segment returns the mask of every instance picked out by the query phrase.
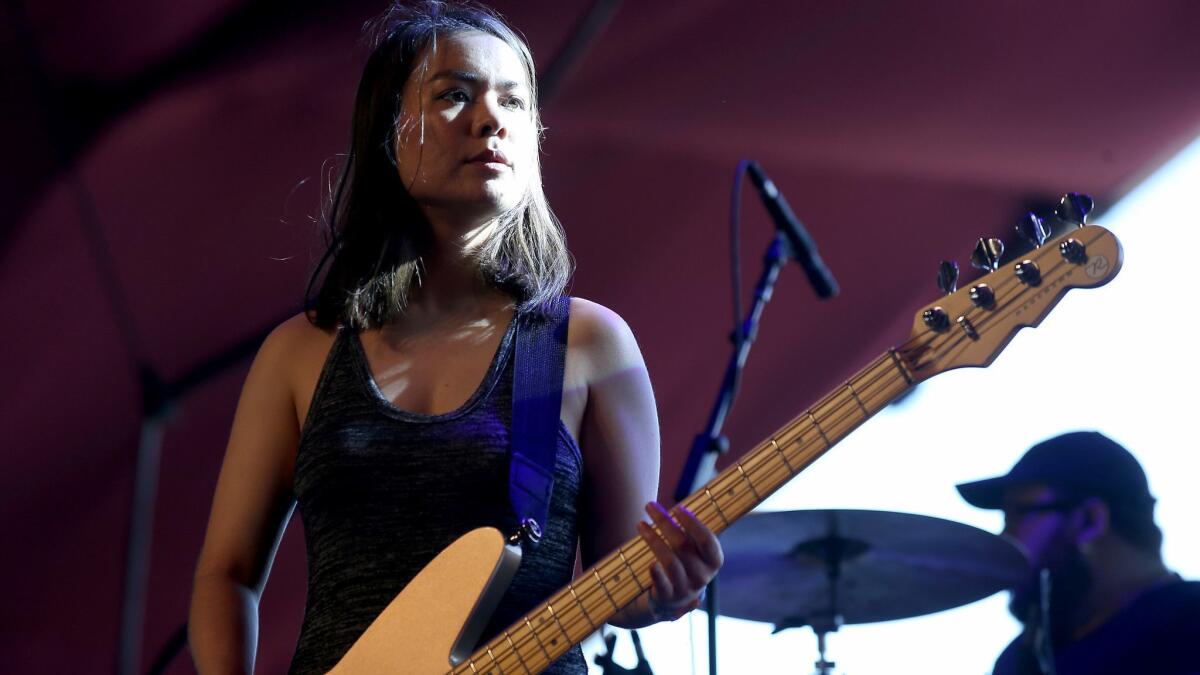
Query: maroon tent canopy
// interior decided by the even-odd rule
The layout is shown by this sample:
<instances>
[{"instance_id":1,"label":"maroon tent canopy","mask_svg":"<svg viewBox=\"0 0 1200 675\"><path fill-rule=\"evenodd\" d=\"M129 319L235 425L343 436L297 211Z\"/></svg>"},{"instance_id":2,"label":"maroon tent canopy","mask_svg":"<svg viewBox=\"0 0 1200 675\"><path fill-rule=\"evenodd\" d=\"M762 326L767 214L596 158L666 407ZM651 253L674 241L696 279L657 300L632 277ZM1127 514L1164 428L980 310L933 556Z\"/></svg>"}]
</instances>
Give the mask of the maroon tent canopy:
<instances>
[{"instance_id":1,"label":"maroon tent canopy","mask_svg":"<svg viewBox=\"0 0 1200 675\"><path fill-rule=\"evenodd\" d=\"M978 236L1008 236L1017 216L1068 191L1090 192L1103 208L1200 131L1200 5L1185 0L1077 2L744 2L696 0L686 3L625 3L606 23L546 104L545 178L550 201L564 223L579 267L572 291L618 310L638 334L656 389L663 430L663 493L672 492L691 437L702 428L727 359L731 326L727 225L733 167L742 157L759 159L808 228L843 289L838 298L818 303L799 269L785 269L763 322L728 430L735 456L904 336L916 309L936 296L935 271L943 257L964 263ZM297 309L314 255L322 189L346 142L351 98L363 52L355 47L360 27L383 3L201 0L37 3L11 0L0 7L4 73L5 220L0 231L0 302L9 317L2 358L2 433L6 462L0 499L8 590L0 648L7 672L104 672L115 664L135 464L146 404L173 402L163 433L153 527L141 666L143 670L186 617L191 576L246 359L235 349L229 363L209 363ZM264 601L259 664L266 673L286 668L303 606L304 559L298 518L282 547ZM494 3L527 35L542 69L564 53L592 1ZM749 190L744 194L743 265L749 287L772 227ZM191 669L181 656L171 672Z\"/></svg>"}]
</instances>

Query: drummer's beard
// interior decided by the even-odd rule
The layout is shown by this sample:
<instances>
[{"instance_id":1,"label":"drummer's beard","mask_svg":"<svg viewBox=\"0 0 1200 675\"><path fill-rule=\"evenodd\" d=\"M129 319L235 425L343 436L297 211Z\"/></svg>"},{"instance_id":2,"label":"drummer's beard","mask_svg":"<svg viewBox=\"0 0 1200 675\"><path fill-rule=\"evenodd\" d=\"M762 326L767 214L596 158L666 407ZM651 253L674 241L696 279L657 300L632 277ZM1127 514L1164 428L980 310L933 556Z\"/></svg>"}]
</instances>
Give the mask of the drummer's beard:
<instances>
[{"instance_id":1,"label":"drummer's beard","mask_svg":"<svg viewBox=\"0 0 1200 675\"><path fill-rule=\"evenodd\" d=\"M1042 565L1050 571L1049 617L1050 621L1050 635L1053 643L1061 643L1070 636L1077 612L1084 598L1093 585L1094 578L1088 561L1077 547L1067 544L1059 550L1053 560L1047 560ZM1041 602L1040 568L1035 568L1020 585L1014 588L1011 594L1009 609L1013 616L1023 623L1028 631L1040 625L1043 620Z\"/></svg>"}]
</instances>

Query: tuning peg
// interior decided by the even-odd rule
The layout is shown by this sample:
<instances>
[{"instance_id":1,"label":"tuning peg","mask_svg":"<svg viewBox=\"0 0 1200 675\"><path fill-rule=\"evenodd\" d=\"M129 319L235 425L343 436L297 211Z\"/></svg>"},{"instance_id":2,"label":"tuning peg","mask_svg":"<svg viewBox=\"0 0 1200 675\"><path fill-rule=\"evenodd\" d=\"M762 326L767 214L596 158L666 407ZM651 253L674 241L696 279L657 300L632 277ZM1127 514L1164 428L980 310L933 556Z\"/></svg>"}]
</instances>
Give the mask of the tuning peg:
<instances>
[{"instance_id":1,"label":"tuning peg","mask_svg":"<svg viewBox=\"0 0 1200 675\"><path fill-rule=\"evenodd\" d=\"M956 262L944 260L939 265L937 280L938 287L947 295L954 293L957 287L957 282L959 275L959 268Z\"/></svg>"},{"instance_id":2,"label":"tuning peg","mask_svg":"<svg viewBox=\"0 0 1200 675\"><path fill-rule=\"evenodd\" d=\"M1058 207L1055 212L1058 217L1065 221L1081 227L1085 225L1087 216L1092 210L1094 206L1092 198L1085 194L1073 193L1067 193L1062 198Z\"/></svg>"},{"instance_id":3,"label":"tuning peg","mask_svg":"<svg viewBox=\"0 0 1200 675\"><path fill-rule=\"evenodd\" d=\"M998 266L1002 255L1004 251L1004 245L1001 240L994 238L985 239L980 238L971 256L971 264L975 267L990 272L994 271Z\"/></svg>"},{"instance_id":4,"label":"tuning peg","mask_svg":"<svg viewBox=\"0 0 1200 675\"><path fill-rule=\"evenodd\" d=\"M1050 231L1042 219L1032 212L1028 212L1018 220L1015 228L1019 235L1034 246L1036 248L1041 246L1049 236Z\"/></svg>"}]
</instances>

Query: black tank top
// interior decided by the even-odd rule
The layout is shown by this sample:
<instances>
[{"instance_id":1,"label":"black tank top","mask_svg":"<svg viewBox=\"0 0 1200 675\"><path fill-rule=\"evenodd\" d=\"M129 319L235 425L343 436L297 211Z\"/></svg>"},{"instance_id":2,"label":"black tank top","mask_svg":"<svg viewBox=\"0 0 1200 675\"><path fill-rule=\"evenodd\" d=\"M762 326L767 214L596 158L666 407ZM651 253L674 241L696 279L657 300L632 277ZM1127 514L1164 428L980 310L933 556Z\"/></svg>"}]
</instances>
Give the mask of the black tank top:
<instances>
[{"instance_id":1,"label":"black tank top","mask_svg":"<svg viewBox=\"0 0 1200 675\"><path fill-rule=\"evenodd\" d=\"M510 534L517 523L508 496L513 360L516 317L507 330L480 386L461 408L445 414L427 415L401 411L384 398L373 379L358 334L348 329L339 330L318 382L298 447L294 488L304 527L309 571L304 619L289 672L298 675L328 672L394 597L436 554L466 532L485 525ZM555 482L548 520L539 546L526 552L509 589L484 634L487 641L570 581L574 568L582 461L577 443L560 422L557 440ZM544 672L582 675L588 670L578 645Z\"/></svg>"}]
</instances>

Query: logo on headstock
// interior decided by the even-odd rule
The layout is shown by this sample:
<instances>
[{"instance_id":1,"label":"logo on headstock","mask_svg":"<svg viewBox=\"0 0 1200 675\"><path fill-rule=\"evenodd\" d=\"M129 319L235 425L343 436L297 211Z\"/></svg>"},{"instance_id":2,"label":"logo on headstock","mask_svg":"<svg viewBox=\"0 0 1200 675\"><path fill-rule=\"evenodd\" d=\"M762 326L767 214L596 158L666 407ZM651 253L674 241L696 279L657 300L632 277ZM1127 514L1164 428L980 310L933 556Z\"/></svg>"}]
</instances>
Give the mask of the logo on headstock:
<instances>
[{"instance_id":1,"label":"logo on headstock","mask_svg":"<svg viewBox=\"0 0 1200 675\"><path fill-rule=\"evenodd\" d=\"M1096 255L1089 259L1085 267L1085 274L1092 279L1098 279L1107 275L1111 267L1109 260L1104 255Z\"/></svg>"}]
</instances>

